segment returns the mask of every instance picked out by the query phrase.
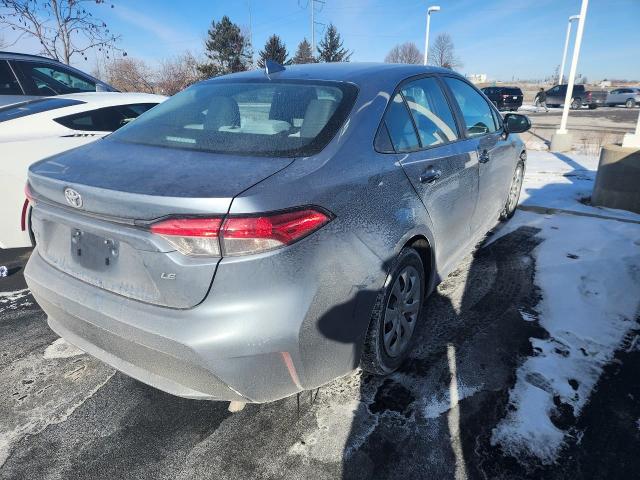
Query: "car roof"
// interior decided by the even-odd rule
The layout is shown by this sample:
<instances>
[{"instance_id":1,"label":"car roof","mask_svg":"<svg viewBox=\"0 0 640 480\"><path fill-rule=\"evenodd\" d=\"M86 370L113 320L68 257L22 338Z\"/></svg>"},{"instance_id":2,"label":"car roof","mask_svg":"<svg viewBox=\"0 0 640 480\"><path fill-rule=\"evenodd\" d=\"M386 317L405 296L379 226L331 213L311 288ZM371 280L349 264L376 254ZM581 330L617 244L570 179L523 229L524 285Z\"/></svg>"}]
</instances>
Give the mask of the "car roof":
<instances>
[{"instance_id":1,"label":"car roof","mask_svg":"<svg viewBox=\"0 0 640 480\"><path fill-rule=\"evenodd\" d=\"M106 92L84 92L54 96L49 98L78 100L87 104L86 108L91 109L103 106L139 103L159 103L163 101L168 97L161 95L142 93Z\"/></svg>"},{"instance_id":2,"label":"car roof","mask_svg":"<svg viewBox=\"0 0 640 480\"><path fill-rule=\"evenodd\" d=\"M58 63L63 64L57 60L51 58L38 55L29 54L14 52L0 51L0 60L44 60L50 62Z\"/></svg>"},{"instance_id":3,"label":"car roof","mask_svg":"<svg viewBox=\"0 0 640 480\"><path fill-rule=\"evenodd\" d=\"M435 73L453 74L462 78L462 76L448 69L412 64L341 62L340 62L326 63L306 64L286 66L285 70L271 74L269 78L276 79L302 80L300 79L340 81L358 84L374 81L399 83L405 78L422 74ZM205 82L214 82L219 79L241 79L245 80L256 79L264 80L266 74L263 69L241 72L214 78Z\"/></svg>"}]
</instances>

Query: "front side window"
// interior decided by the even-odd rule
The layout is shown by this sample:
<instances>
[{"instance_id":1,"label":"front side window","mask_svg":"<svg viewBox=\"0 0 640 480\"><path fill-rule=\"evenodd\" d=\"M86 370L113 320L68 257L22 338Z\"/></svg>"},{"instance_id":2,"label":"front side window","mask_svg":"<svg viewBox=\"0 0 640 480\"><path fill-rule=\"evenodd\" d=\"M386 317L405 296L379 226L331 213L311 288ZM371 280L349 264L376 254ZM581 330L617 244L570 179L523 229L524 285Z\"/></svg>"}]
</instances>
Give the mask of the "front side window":
<instances>
[{"instance_id":1,"label":"front side window","mask_svg":"<svg viewBox=\"0 0 640 480\"><path fill-rule=\"evenodd\" d=\"M346 120L357 95L357 89L354 85L341 82L299 81L277 81L264 79L249 81L216 80L197 84L174 96L138 120L108 138L118 141L157 146L231 154L286 157L311 155L319 152L331 139Z\"/></svg>"},{"instance_id":2,"label":"front side window","mask_svg":"<svg viewBox=\"0 0 640 480\"><path fill-rule=\"evenodd\" d=\"M420 139L422 147L433 146L450 142L458 138L456 125L450 108L437 80L431 76L407 84L401 90L413 117Z\"/></svg>"},{"instance_id":3,"label":"front side window","mask_svg":"<svg viewBox=\"0 0 640 480\"><path fill-rule=\"evenodd\" d=\"M36 93L42 95L55 95L84 92L96 92L96 85L88 79L84 78L73 72L64 68L45 63L31 62L15 62L22 70L23 74L29 81L33 83Z\"/></svg>"},{"instance_id":4,"label":"front side window","mask_svg":"<svg viewBox=\"0 0 640 480\"><path fill-rule=\"evenodd\" d=\"M480 136L497 131L497 127L494 121L492 110L489 105L481 95L475 89L465 82L455 78L449 77L443 78L451 90L455 99L461 110L468 134L471 137Z\"/></svg>"},{"instance_id":5,"label":"front side window","mask_svg":"<svg viewBox=\"0 0 640 480\"><path fill-rule=\"evenodd\" d=\"M0 95L21 95L22 91L18 82L10 68L9 64L5 61L0 61Z\"/></svg>"},{"instance_id":6,"label":"front side window","mask_svg":"<svg viewBox=\"0 0 640 480\"><path fill-rule=\"evenodd\" d=\"M405 152L418 149L420 146L410 114L400 93L394 96L385 115L385 123L395 151L398 152Z\"/></svg>"},{"instance_id":7,"label":"front side window","mask_svg":"<svg viewBox=\"0 0 640 480\"><path fill-rule=\"evenodd\" d=\"M139 116L139 115L156 105L154 104L139 104L112 106L57 118L54 121L73 130L80 131L89 131L112 132L120 128Z\"/></svg>"}]
</instances>

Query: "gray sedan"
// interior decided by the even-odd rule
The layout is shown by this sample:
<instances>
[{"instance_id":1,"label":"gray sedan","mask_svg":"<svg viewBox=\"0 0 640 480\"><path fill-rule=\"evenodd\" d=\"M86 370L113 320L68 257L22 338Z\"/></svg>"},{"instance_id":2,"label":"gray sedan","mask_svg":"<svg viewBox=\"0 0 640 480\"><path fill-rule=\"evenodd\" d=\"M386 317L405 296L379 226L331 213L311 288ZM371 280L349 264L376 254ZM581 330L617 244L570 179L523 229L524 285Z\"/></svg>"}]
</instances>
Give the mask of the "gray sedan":
<instances>
[{"instance_id":1,"label":"gray sedan","mask_svg":"<svg viewBox=\"0 0 640 480\"><path fill-rule=\"evenodd\" d=\"M640 87L628 87L624 88L617 88L607 94L605 104L611 106L623 105L628 108L632 108L640 104Z\"/></svg>"},{"instance_id":2,"label":"gray sedan","mask_svg":"<svg viewBox=\"0 0 640 480\"><path fill-rule=\"evenodd\" d=\"M525 115L509 114L503 119L489 100L468 81L449 70L398 64L318 64L290 67L276 73L248 72L209 80L190 87L103 140L40 162L30 168L27 192L33 207L32 223L37 245L24 272L29 288L47 315L50 327L69 342L131 376L167 392L183 397L244 402L268 402L317 387L360 366L371 373L388 374L398 368L410 351L425 298L499 219L509 219L516 209L527 156L518 134L531 126Z\"/></svg>"}]
</instances>

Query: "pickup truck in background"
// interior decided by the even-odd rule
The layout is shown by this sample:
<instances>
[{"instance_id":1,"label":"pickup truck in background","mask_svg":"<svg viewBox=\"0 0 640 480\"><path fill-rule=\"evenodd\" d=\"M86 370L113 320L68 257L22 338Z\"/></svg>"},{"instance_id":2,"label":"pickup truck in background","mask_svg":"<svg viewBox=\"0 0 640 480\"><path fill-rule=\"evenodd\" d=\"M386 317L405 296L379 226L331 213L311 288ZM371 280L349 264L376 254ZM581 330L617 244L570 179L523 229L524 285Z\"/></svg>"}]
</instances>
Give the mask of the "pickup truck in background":
<instances>
[{"instance_id":1,"label":"pickup truck in background","mask_svg":"<svg viewBox=\"0 0 640 480\"><path fill-rule=\"evenodd\" d=\"M578 109L583 106L587 106L591 109L595 109L599 106L604 106L606 101L607 95L607 91L594 91L596 90L587 91L584 85L574 85L573 90L573 94L571 104L571 109ZM562 85L557 85L546 91L546 104L550 107L559 107L564 104L567 88L567 84L560 84Z\"/></svg>"}]
</instances>

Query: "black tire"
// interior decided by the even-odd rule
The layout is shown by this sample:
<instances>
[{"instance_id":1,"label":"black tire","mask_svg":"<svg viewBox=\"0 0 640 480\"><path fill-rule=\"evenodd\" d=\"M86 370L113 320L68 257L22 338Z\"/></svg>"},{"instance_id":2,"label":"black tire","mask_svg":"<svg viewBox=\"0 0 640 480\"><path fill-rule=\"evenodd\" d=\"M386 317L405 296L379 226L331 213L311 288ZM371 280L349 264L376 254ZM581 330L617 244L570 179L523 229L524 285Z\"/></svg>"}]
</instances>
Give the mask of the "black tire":
<instances>
[{"instance_id":1,"label":"black tire","mask_svg":"<svg viewBox=\"0 0 640 480\"><path fill-rule=\"evenodd\" d=\"M514 174L507 199L499 217L501 221L507 221L514 216L517 206L523 182L525 169L525 163L523 158L521 157L514 171Z\"/></svg>"},{"instance_id":2,"label":"black tire","mask_svg":"<svg viewBox=\"0 0 640 480\"><path fill-rule=\"evenodd\" d=\"M589 104L588 107L591 110L597 109L598 107L598 105L593 104Z\"/></svg>"},{"instance_id":3,"label":"black tire","mask_svg":"<svg viewBox=\"0 0 640 480\"><path fill-rule=\"evenodd\" d=\"M628 108L634 108L636 104L635 100L631 99L628 99L625 103L625 107Z\"/></svg>"},{"instance_id":4,"label":"black tire","mask_svg":"<svg viewBox=\"0 0 640 480\"><path fill-rule=\"evenodd\" d=\"M400 366L412 349L416 334L416 327L420 319L426 288L426 281L423 264L420 256L416 250L405 246L397 257L387 277L384 289L379 293L371 315L370 323L366 335L360 364L363 370L378 375L388 375L394 371ZM416 276L415 281L419 283L419 298L415 298L415 292L410 306L417 305L415 315L410 313L411 321L410 323L406 314L397 307L399 303L395 297L394 288L397 282L402 283L401 275L405 272L415 272ZM385 335L393 337L394 328L388 328L389 323L397 324L389 317L392 311L399 311L398 317L402 314L411 327L410 333L401 325L398 330L410 335L402 344L402 348L397 352L392 352L385 344ZM396 335L396 340L400 346L400 335ZM408 288L413 287L413 283Z\"/></svg>"},{"instance_id":5,"label":"black tire","mask_svg":"<svg viewBox=\"0 0 640 480\"><path fill-rule=\"evenodd\" d=\"M572 110L576 110L580 108L582 105L581 99L577 98L574 98L571 102L570 107Z\"/></svg>"}]
</instances>

